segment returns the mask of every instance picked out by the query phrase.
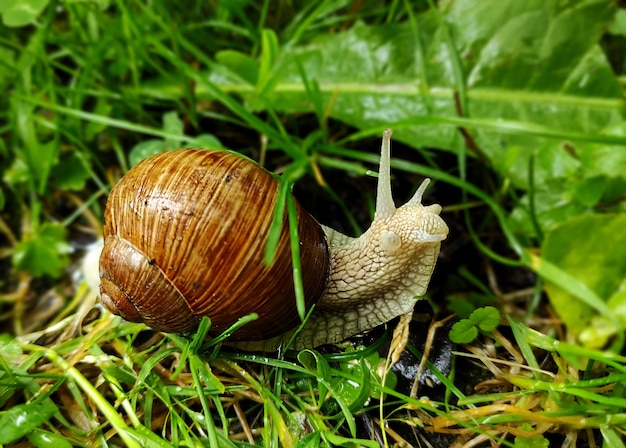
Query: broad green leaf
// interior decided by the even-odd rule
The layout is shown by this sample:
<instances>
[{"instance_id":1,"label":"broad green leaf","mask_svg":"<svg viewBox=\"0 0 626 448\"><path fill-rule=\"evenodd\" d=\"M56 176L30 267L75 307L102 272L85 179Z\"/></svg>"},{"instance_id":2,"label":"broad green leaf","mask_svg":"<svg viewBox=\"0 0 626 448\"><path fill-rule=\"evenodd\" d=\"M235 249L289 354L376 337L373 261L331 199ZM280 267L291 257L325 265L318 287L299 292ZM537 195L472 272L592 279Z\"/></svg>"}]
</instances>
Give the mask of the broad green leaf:
<instances>
[{"instance_id":1,"label":"broad green leaf","mask_svg":"<svg viewBox=\"0 0 626 448\"><path fill-rule=\"evenodd\" d=\"M8 11L16 7L20 0L5 0L2 2L0 2L0 14L2 14L6 11Z\"/></svg>"},{"instance_id":2,"label":"broad green leaf","mask_svg":"<svg viewBox=\"0 0 626 448\"><path fill-rule=\"evenodd\" d=\"M333 376L329 382L331 384L333 393L347 404L352 412L357 412L361 410L363 406L370 397L370 372L363 359L360 364L347 363L341 364L343 370L360 379L357 381L352 381L340 376ZM374 370L371 375L377 375ZM380 380L374 382L380 384Z\"/></svg>"},{"instance_id":3,"label":"broad green leaf","mask_svg":"<svg viewBox=\"0 0 626 448\"><path fill-rule=\"evenodd\" d=\"M611 178L624 178L626 175L626 150L623 146L600 144L593 144L589 143L576 146L576 155L580 162L581 167L585 170L585 176L607 176ZM621 122L616 125L607 127L604 131L604 134L619 137L626 137L626 122Z\"/></svg>"},{"instance_id":4,"label":"broad green leaf","mask_svg":"<svg viewBox=\"0 0 626 448\"><path fill-rule=\"evenodd\" d=\"M0 3L7 3L7 4L0 6L0 11L4 25L11 27L21 27L30 24L33 20L37 18L50 1L48 0L4 0Z\"/></svg>"},{"instance_id":5,"label":"broad green leaf","mask_svg":"<svg viewBox=\"0 0 626 448\"><path fill-rule=\"evenodd\" d=\"M134 166L141 161L151 156L159 153L165 151L165 147L166 145L165 141L156 139L148 139L150 140L145 140L137 144L130 150L128 158L129 158L129 163L131 167Z\"/></svg>"},{"instance_id":6,"label":"broad green leaf","mask_svg":"<svg viewBox=\"0 0 626 448\"><path fill-rule=\"evenodd\" d=\"M163 129L166 133L176 135L184 135L183 121L179 117L177 111L171 111L163 115ZM181 139L169 139L166 141L167 145L167 149L174 149L181 146Z\"/></svg>"},{"instance_id":7,"label":"broad green leaf","mask_svg":"<svg viewBox=\"0 0 626 448\"><path fill-rule=\"evenodd\" d=\"M469 319L472 323L480 328L480 330L488 332L492 330L497 327L500 321L500 315L498 311L495 307L488 306L486 307L478 308L471 314Z\"/></svg>"},{"instance_id":8,"label":"broad green leaf","mask_svg":"<svg viewBox=\"0 0 626 448\"><path fill-rule=\"evenodd\" d=\"M610 298L621 290L626 272L626 214L608 214L604 215L590 214L574 218L558 226L547 234L542 247L542 257L560 268L583 283L608 304ZM584 330L596 315L590 306L582 302L546 279L546 290L551 303L558 314L575 334ZM614 299L618 302L614 305L619 306L619 299Z\"/></svg>"},{"instance_id":9,"label":"broad green leaf","mask_svg":"<svg viewBox=\"0 0 626 448\"><path fill-rule=\"evenodd\" d=\"M17 269L30 272L32 276L39 277L46 275L54 277L59 277L69 262L69 255L71 248L67 242L65 228L55 223L49 222L42 225L34 235L30 238L19 242L13 254L13 262Z\"/></svg>"},{"instance_id":10,"label":"broad green leaf","mask_svg":"<svg viewBox=\"0 0 626 448\"><path fill-rule=\"evenodd\" d=\"M77 151L72 151L66 155L62 156L57 164L52 167L50 175L54 179L54 183L57 188L69 190L82 190L85 186L86 182L90 177L90 172L83 162L82 158L78 155Z\"/></svg>"},{"instance_id":11,"label":"broad green leaf","mask_svg":"<svg viewBox=\"0 0 626 448\"><path fill-rule=\"evenodd\" d=\"M614 321L610 321L602 316L593 316L590 324L580 333L579 338L585 346L597 348L604 347L616 333L626 328L626 278L620 286L615 294L608 300L607 304L612 313L617 318L618 326Z\"/></svg>"},{"instance_id":12,"label":"broad green leaf","mask_svg":"<svg viewBox=\"0 0 626 448\"><path fill-rule=\"evenodd\" d=\"M268 29L264 29L261 36L262 48L260 63L258 71L258 80L256 88L259 94L262 96L274 85L275 77L276 61L280 51L278 39L274 31Z\"/></svg>"},{"instance_id":13,"label":"broad green leaf","mask_svg":"<svg viewBox=\"0 0 626 448\"><path fill-rule=\"evenodd\" d=\"M18 440L40 426L54 414L58 411L57 407L49 400L45 400L42 402L16 405L7 410L0 418L0 428L3 428L0 432L0 443L7 444Z\"/></svg>"},{"instance_id":14,"label":"broad green leaf","mask_svg":"<svg viewBox=\"0 0 626 448\"><path fill-rule=\"evenodd\" d=\"M551 182L545 185L547 189L541 188L534 192L535 212L536 216L541 228L544 232L548 231L561 223L580 215L588 210L588 207L574 200L572 190L576 187L561 179L561 192L555 183ZM536 236L535 229L532 221L529 201L530 199L527 194L512 212L510 216L511 225L515 231L528 237Z\"/></svg>"},{"instance_id":15,"label":"broad green leaf","mask_svg":"<svg viewBox=\"0 0 626 448\"><path fill-rule=\"evenodd\" d=\"M609 307L615 314L624 327L626 327L626 277L622 282L618 288L617 292L609 299L607 303Z\"/></svg>"},{"instance_id":16,"label":"broad green leaf","mask_svg":"<svg viewBox=\"0 0 626 448\"><path fill-rule=\"evenodd\" d=\"M155 139L145 140L136 144L129 152L129 162L131 167L143 160L151 156L164 151L185 147L183 144L184 132L184 125L176 111L171 111L164 114L162 119L163 123L163 130L165 135L172 136L163 140ZM216 149L222 147L217 139L207 134L203 134L199 137L203 143L205 140L210 147ZM198 147L198 139L194 139L194 143L193 147ZM180 136L180 138L174 137L175 136Z\"/></svg>"},{"instance_id":17,"label":"broad green leaf","mask_svg":"<svg viewBox=\"0 0 626 448\"><path fill-rule=\"evenodd\" d=\"M586 143L574 145L554 142L532 149L520 150L514 163L515 167L499 167L501 172L518 172L520 177L519 184L529 185L521 179L526 168L526 178L533 162L534 176L534 185L531 192L534 197L535 217L544 233L555 226L581 214L598 210L612 212L623 211L621 198L626 192L626 148L622 146ZM512 226L517 232L530 236L536 235L530 212L530 195L525 195L510 216ZM604 135L626 137L626 122L604 129ZM534 160L528 155L535 151Z\"/></svg>"},{"instance_id":18,"label":"broad green leaf","mask_svg":"<svg viewBox=\"0 0 626 448\"><path fill-rule=\"evenodd\" d=\"M613 18L615 6L611 0L583 0L562 2L557 0L467 0L442 3L441 11L430 10L417 16L415 24L409 22L370 26L358 23L345 32L322 35L303 46L284 45L275 60L271 88L266 88L263 101L274 109L289 112L313 112L315 107L308 95L302 77L302 69L309 80L316 82L325 106L331 105L330 116L360 128L368 129L396 124L394 137L411 145L454 149L459 135L455 125L435 124L423 118L430 116L457 117L454 95L459 85L466 85L469 105L465 115L484 120L478 124L496 126L503 119L544 126L546 130L557 129L564 132L593 133L622 120L623 101L621 88L597 43L600 37ZM486 155L495 165L501 165L509 148L523 148L522 159L516 166L524 169L510 172L515 182L526 183L527 160L538 145L538 139L478 129L475 136ZM241 95L249 101L254 101L254 92L248 84L226 75L217 66L208 78L224 91ZM266 50L261 62L267 74L276 48L266 35ZM459 57L463 79L455 79L450 61ZM199 85L198 96L211 96ZM450 54L448 36L453 36L451 43L455 53Z\"/></svg>"},{"instance_id":19,"label":"broad green leaf","mask_svg":"<svg viewBox=\"0 0 626 448\"><path fill-rule=\"evenodd\" d=\"M85 138L87 141L91 141L98 136L102 132L106 129L107 125L103 123L95 121L88 121L86 124L84 134L85 132ZM93 112L99 115L107 116L111 114L112 106L110 102L102 98L97 98L94 110L93 108Z\"/></svg>"},{"instance_id":20,"label":"broad green leaf","mask_svg":"<svg viewBox=\"0 0 626 448\"><path fill-rule=\"evenodd\" d=\"M474 291L470 291L466 294L456 295L451 295L446 298L448 302L447 309L455 313L461 319L469 318L472 312L477 308L494 302L494 297L487 294L482 294Z\"/></svg>"},{"instance_id":21,"label":"broad green leaf","mask_svg":"<svg viewBox=\"0 0 626 448\"><path fill-rule=\"evenodd\" d=\"M320 444L321 440L320 434L317 430L299 439L294 447L295 448L317 448L321 446Z\"/></svg>"},{"instance_id":22,"label":"broad green leaf","mask_svg":"<svg viewBox=\"0 0 626 448\"><path fill-rule=\"evenodd\" d=\"M326 440L331 446L344 447L349 447L351 448L356 446L363 447L372 448L376 448L380 447L379 441L371 440L350 438L344 437L335 433L330 431L322 432L322 438Z\"/></svg>"},{"instance_id":23,"label":"broad green leaf","mask_svg":"<svg viewBox=\"0 0 626 448\"><path fill-rule=\"evenodd\" d=\"M12 357L17 355L21 355L23 352L19 344L19 341L7 333L2 333L4 334L0 334L0 355L4 357Z\"/></svg>"},{"instance_id":24,"label":"broad green leaf","mask_svg":"<svg viewBox=\"0 0 626 448\"><path fill-rule=\"evenodd\" d=\"M28 439L32 444L38 448L70 448L73 446L67 439L62 436L58 434L47 431L40 430L35 430L28 434Z\"/></svg>"},{"instance_id":25,"label":"broad green leaf","mask_svg":"<svg viewBox=\"0 0 626 448\"><path fill-rule=\"evenodd\" d=\"M472 342L478 335L478 331L473 323L468 319L463 319L453 325L449 333L449 337L453 342L463 344Z\"/></svg>"},{"instance_id":26,"label":"broad green leaf","mask_svg":"<svg viewBox=\"0 0 626 448\"><path fill-rule=\"evenodd\" d=\"M622 35L626 35L626 9L621 9L617 11L615 16L615 20L608 30L610 34Z\"/></svg>"},{"instance_id":27,"label":"broad green leaf","mask_svg":"<svg viewBox=\"0 0 626 448\"><path fill-rule=\"evenodd\" d=\"M190 146L195 148L200 147L207 149L226 149L219 140L218 138L213 135L209 134L201 134L196 137L194 144ZM187 147L188 145L183 146Z\"/></svg>"},{"instance_id":28,"label":"broad green leaf","mask_svg":"<svg viewBox=\"0 0 626 448\"><path fill-rule=\"evenodd\" d=\"M515 437L514 442L514 448L549 448L549 440L545 439L543 436L539 435L540 436L526 437Z\"/></svg>"},{"instance_id":29,"label":"broad green leaf","mask_svg":"<svg viewBox=\"0 0 626 448\"><path fill-rule=\"evenodd\" d=\"M32 185L39 193L43 193L46 187L48 178L52 167L56 162L58 154L58 143L53 140L46 143L41 143L35 139L27 140L23 154L24 159L29 170L29 175L32 181Z\"/></svg>"},{"instance_id":30,"label":"broad green leaf","mask_svg":"<svg viewBox=\"0 0 626 448\"><path fill-rule=\"evenodd\" d=\"M243 80L251 85L256 85L259 73L259 65L255 59L248 55L234 50L224 50L217 53L215 57L218 62Z\"/></svg>"},{"instance_id":31,"label":"broad green leaf","mask_svg":"<svg viewBox=\"0 0 626 448\"><path fill-rule=\"evenodd\" d=\"M344 391L337 391L335 387L338 385L333 382L332 370L329 365L327 360L316 351L307 349L299 352L298 359L302 365L316 377L320 397L325 397L328 391L333 399L333 402L327 401L325 403L331 411L326 413L331 414L335 404L339 407L352 435L356 436L356 423L349 404L344 398L347 394L349 398L358 398ZM365 386L369 389L369 384Z\"/></svg>"}]
</instances>

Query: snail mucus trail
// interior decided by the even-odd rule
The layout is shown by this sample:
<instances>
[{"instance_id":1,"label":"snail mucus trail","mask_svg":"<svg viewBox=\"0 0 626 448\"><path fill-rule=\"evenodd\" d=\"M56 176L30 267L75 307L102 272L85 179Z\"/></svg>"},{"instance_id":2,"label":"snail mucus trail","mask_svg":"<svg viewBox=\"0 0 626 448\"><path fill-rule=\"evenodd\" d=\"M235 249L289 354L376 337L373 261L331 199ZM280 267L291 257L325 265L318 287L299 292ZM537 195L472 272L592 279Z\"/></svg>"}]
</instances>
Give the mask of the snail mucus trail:
<instances>
[{"instance_id":1,"label":"snail mucus trail","mask_svg":"<svg viewBox=\"0 0 626 448\"><path fill-rule=\"evenodd\" d=\"M141 162L130 170L110 192L105 213L104 248L100 258L101 299L108 309L130 321L143 322L156 330L170 332L192 331L206 314L212 320L212 331L216 334L226 329L239 318L254 312L260 317L236 331L231 340L244 342L249 349L272 350L289 337L300 322L295 304L288 223L285 215L275 259L268 267L263 262L264 247L271 224L279 182L264 169L245 158L226 151L183 149L158 154ZM311 347L339 341L412 311L416 299L425 293L438 256L441 242L447 237L448 227L440 216L441 206L420 204L429 180L425 180L406 204L396 209L392 198L390 176L390 129L383 134L375 214L371 227L357 239L320 225L296 202L304 290L307 307L316 302L315 310L295 341L295 348Z\"/></svg>"}]
</instances>

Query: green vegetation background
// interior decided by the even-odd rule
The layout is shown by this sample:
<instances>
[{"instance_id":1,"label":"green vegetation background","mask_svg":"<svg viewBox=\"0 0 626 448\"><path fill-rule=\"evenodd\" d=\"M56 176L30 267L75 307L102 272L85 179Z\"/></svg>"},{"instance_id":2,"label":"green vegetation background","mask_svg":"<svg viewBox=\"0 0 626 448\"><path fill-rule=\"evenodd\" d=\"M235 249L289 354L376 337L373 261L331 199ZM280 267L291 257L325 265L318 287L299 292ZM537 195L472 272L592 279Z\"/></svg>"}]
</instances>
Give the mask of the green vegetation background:
<instances>
[{"instance_id":1,"label":"green vegetation background","mask_svg":"<svg viewBox=\"0 0 626 448\"><path fill-rule=\"evenodd\" d=\"M605 367L612 393L603 399L587 396L590 402L625 407L609 400L623 390L626 301L626 125L624 118L624 61L626 13L610 0L341 1L289 2L212 1L180 2L124 0L113 1L5 0L0 6L0 136L0 263L0 308L5 336L1 343L0 428L22 414L32 424L1 432L0 443L11 443L27 434L31 443L43 446L45 437L65 437L79 444L94 436L105 445L109 428L129 444L166 444L165 440L193 442L183 429L202 427L198 440L226 443L224 434L194 414L176 413L159 438L151 429L145 408L132 418L141 390L119 388L113 405L90 384L71 359L78 347L99 360L98 343L121 338L131 345L140 329L127 323L89 337L40 347L34 338L15 338L66 323L80 306L80 278L69 291L59 286L76 269L77 254L99 234L105 195L124 170L152 153L183 146L226 147L251 155L268 154L285 166L283 181L291 184L303 179L338 176L363 177L377 162L376 140L386 126L394 129L394 140L409 149L394 161L394 170L433 178L446 191L454 191L454 204L438 197L458 234L492 264L535 275L528 285L533 291L525 314L512 317L531 326L533 312L544 306L554 310L563 328L542 338L526 326L506 319L507 309L485 278L477 279L473 259L458 261L455 278L462 279L468 301L450 293L448 306L468 321L457 342L471 342L479 333L479 318L469 317L478 305L493 304L502 311L501 324L517 328L538 347L565 357L584 372L590 359ZM153 385L152 393L165 402L172 398L147 380L150 370L134 369L111 356L102 367L106 384L137 384L138 377ZM49 397L67 381L90 423L70 436L72 425ZM342 403L343 421L330 428L319 422L312 433L325 443L348 444L355 436L353 416L358 407ZM309 353L288 365L267 363L329 381L316 384L337 399L332 372L321 373L322 357ZM287 442L290 411L266 404L264 429L257 440ZM205 362L193 387L209 387L223 429L228 419L219 412L219 394L226 390ZM30 311L25 291L37 294L50 288L61 298L49 314ZM323 184L307 190L308 196L325 192L338 201L352 234L363 230L360 222L333 187ZM618 440L625 423L616 421L596 425L607 440ZM113 419L110 428L99 422L87 401L92 399L102 414L113 417L121 406L130 417ZM56 366L49 383L40 380L31 369L44 359ZM203 359L179 338L169 336L194 364ZM517 386L538 391L546 384L517 382ZM531 366L533 353L523 353Z\"/></svg>"}]
</instances>

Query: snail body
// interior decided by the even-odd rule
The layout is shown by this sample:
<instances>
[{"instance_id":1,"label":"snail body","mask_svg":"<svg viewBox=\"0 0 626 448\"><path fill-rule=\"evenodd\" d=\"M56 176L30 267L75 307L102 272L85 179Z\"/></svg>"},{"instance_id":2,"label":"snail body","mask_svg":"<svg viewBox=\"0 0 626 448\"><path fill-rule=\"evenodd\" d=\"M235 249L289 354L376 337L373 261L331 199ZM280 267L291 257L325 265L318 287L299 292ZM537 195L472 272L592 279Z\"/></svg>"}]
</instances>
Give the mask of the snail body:
<instances>
[{"instance_id":1,"label":"snail body","mask_svg":"<svg viewBox=\"0 0 626 448\"><path fill-rule=\"evenodd\" d=\"M278 181L260 166L242 157L226 151L198 150L177 150L156 155L141 162L129 171L111 191L105 212L104 247L100 260L101 298L108 309L130 321L142 322L159 331L180 332L194 330L202 316L210 316L213 331L221 332L241 317L256 312L259 318L235 331L233 340L261 340L248 346L253 349L271 349L291 334L300 322L295 304L288 224L285 217L274 261L267 267L263 262L263 255L278 191ZM439 205L422 206L421 202L428 180L424 181L411 200L397 210L393 202L390 184L390 129L384 132L375 217L369 229L358 238L352 238L320 225L296 202L304 294L307 308L316 302L316 307L294 343L296 348L310 347L339 341L411 311L416 297L425 294L442 242L449 230L441 218Z\"/></svg>"}]
</instances>

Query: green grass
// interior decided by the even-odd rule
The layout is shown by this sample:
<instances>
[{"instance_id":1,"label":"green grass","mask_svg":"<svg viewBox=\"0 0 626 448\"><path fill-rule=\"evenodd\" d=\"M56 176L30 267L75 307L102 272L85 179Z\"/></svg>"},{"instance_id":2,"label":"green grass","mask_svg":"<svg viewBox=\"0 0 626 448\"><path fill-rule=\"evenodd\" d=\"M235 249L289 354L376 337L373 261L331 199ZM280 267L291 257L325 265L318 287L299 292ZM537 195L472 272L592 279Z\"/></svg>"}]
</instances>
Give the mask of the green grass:
<instances>
[{"instance_id":1,"label":"green grass","mask_svg":"<svg viewBox=\"0 0 626 448\"><path fill-rule=\"evenodd\" d=\"M620 229L626 218L626 149L622 57L625 41L615 5L610 0L527 2L492 0L457 2L201 2L188 2L184 8L159 0L149 5L135 0L79 2L31 2L31 11L0 5L0 88L0 262L0 444L26 443L42 446L376 446L443 437L442 445L475 446L624 446L626 361L624 357L626 242ZM227 148L262 162L270 170L280 172L283 197L292 189L318 219L354 236L368 227L373 211L376 167L382 129L394 129L394 194L399 204L408 198L424 176L434 180L426 202L440 202L451 230L427 298L432 308L423 337L409 339L410 362L380 348L395 328L362 345L261 355L235 351L222 345L223 338L207 339L208 321L193 335L161 334L103 311L80 268L88 244L100 238L106 194L129 167L152 153L184 146ZM438 386L404 384L391 366L395 361L430 370ZM436 343L448 340L449 319L468 319L475 333L472 340L447 350ZM481 327L476 309L487 305L499 310L499 325ZM434 362L438 354L449 355L449 363Z\"/></svg>"}]
</instances>

